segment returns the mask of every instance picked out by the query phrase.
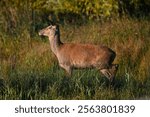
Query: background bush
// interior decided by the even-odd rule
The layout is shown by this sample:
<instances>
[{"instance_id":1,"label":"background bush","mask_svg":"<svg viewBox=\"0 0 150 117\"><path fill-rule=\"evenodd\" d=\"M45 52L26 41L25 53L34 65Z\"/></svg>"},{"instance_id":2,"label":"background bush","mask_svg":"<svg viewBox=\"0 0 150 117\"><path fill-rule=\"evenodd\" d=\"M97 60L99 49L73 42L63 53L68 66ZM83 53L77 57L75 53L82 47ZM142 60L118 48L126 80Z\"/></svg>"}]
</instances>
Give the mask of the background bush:
<instances>
[{"instance_id":1,"label":"background bush","mask_svg":"<svg viewBox=\"0 0 150 117\"><path fill-rule=\"evenodd\" d=\"M0 32L1 32L9 34L18 35L15 33L20 33L20 30L25 30L26 32L30 32L31 37L37 29L42 26L47 25L52 22L57 22L62 24L67 23L82 24L92 20L104 21L111 18L118 18L118 16L126 16L124 15L136 16L140 17L141 16L149 16L150 14L150 0L1 0L0 3Z\"/></svg>"}]
</instances>

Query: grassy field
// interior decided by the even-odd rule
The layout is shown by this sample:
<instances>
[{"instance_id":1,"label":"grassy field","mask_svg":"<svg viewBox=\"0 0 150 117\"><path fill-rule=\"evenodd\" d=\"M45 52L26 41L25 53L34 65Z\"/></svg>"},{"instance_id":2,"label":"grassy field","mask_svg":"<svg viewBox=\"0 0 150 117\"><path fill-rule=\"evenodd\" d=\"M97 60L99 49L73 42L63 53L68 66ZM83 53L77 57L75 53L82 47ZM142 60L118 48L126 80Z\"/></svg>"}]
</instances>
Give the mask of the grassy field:
<instances>
[{"instance_id":1,"label":"grassy field","mask_svg":"<svg viewBox=\"0 0 150 117\"><path fill-rule=\"evenodd\" d=\"M122 19L120 20L115 20L101 24L102 23L89 23L81 26L75 25L66 25L60 26L61 35L61 39L63 42L80 43L86 43L101 44L106 45L116 51L117 56L114 62L119 64L119 69L114 83L110 85L109 81L96 70L94 69L74 70L72 78L66 78L63 70L58 65L57 60L53 54L50 49L49 43L47 38L43 38L38 36L30 37L29 33L26 29L22 30L22 33L15 37L6 35L0 34L0 99L51 99L95 99L150 99L150 56L150 21L146 20Z\"/></svg>"}]
</instances>

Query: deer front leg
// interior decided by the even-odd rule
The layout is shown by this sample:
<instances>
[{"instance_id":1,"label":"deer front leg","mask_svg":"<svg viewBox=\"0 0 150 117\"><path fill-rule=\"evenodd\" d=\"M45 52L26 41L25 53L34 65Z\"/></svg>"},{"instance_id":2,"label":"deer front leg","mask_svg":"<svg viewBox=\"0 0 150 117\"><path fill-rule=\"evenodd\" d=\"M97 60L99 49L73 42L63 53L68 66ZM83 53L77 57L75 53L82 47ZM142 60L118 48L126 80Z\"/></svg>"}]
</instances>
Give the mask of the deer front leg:
<instances>
[{"instance_id":1,"label":"deer front leg","mask_svg":"<svg viewBox=\"0 0 150 117\"><path fill-rule=\"evenodd\" d=\"M60 64L61 67L66 71L67 75L67 76L71 77L72 73L72 68L69 66L64 64Z\"/></svg>"}]
</instances>

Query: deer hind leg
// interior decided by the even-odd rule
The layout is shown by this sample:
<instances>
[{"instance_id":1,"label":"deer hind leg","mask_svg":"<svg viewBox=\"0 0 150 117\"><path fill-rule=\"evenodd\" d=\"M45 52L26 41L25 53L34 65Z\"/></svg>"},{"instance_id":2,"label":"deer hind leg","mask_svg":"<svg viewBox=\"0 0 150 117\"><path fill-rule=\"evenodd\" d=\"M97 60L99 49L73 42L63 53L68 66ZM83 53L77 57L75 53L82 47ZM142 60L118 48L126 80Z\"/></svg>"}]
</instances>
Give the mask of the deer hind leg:
<instances>
[{"instance_id":1,"label":"deer hind leg","mask_svg":"<svg viewBox=\"0 0 150 117\"><path fill-rule=\"evenodd\" d=\"M111 77L112 75L109 70L110 69L101 69L100 72L111 81Z\"/></svg>"},{"instance_id":2,"label":"deer hind leg","mask_svg":"<svg viewBox=\"0 0 150 117\"><path fill-rule=\"evenodd\" d=\"M109 69L109 70L110 71L112 75L112 79L113 81L115 77L118 70L119 65L117 64L112 64L110 68Z\"/></svg>"},{"instance_id":3,"label":"deer hind leg","mask_svg":"<svg viewBox=\"0 0 150 117\"><path fill-rule=\"evenodd\" d=\"M118 69L118 65L116 64L112 64L109 68L103 69L100 70L103 75L105 76L112 82L114 79Z\"/></svg>"},{"instance_id":4,"label":"deer hind leg","mask_svg":"<svg viewBox=\"0 0 150 117\"><path fill-rule=\"evenodd\" d=\"M60 65L66 72L67 76L69 76L69 78L72 74L72 70L70 66L64 64L60 64Z\"/></svg>"}]
</instances>

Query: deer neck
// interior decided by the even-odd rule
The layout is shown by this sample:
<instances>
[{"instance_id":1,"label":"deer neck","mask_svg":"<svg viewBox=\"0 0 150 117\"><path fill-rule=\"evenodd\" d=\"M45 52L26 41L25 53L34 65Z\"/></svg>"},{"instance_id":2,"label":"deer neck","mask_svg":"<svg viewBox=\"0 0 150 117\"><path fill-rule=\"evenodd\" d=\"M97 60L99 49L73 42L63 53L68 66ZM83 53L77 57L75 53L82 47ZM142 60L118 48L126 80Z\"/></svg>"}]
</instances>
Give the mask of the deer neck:
<instances>
[{"instance_id":1,"label":"deer neck","mask_svg":"<svg viewBox=\"0 0 150 117\"><path fill-rule=\"evenodd\" d=\"M57 34L53 35L55 36L49 36L49 39L52 52L57 56L57 54L61 45L63 44L60 40L60 36Z\"/></svg>"}]
</instances>

